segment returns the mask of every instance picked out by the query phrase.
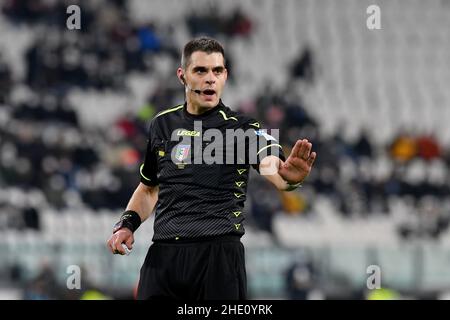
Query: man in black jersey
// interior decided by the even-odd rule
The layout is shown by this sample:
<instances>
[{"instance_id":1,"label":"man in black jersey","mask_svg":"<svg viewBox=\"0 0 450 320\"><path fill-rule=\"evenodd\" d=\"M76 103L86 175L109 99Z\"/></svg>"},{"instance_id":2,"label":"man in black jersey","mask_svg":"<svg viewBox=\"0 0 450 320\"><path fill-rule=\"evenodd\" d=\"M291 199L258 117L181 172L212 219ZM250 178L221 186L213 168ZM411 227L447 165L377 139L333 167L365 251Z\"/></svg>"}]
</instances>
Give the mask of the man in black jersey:
<instances>
[{"instance_id":1,"label":"man in black jersey","mask_svg":"<svg viewBox=\"0 0 450 320\"><path fill-rule=\"evenodd\" d=\"M244 248L240 240L244 232L243 215L250 165L280 190L289 191L299 186L308 175L317 154L311 151L312 145L306 140L297 140L287 160L276 137L261 129L257 120L233 111L224 105L220 98L227 78L224 50L220 43L210 38L199 38L188 42L183 49L181 66L177 71L177 76L185 88L186 103L159 112L150 122L147 149L144 162L140 168L140 182L108 241L108 246L114 254L125 254L127 249L131 250L134 241L133 233L149 216L155 207L154 237L141 270L138 291L138 299L182 299L195 300L218 299L246 299L246 278Z\"/></svg>"}]
</instances>

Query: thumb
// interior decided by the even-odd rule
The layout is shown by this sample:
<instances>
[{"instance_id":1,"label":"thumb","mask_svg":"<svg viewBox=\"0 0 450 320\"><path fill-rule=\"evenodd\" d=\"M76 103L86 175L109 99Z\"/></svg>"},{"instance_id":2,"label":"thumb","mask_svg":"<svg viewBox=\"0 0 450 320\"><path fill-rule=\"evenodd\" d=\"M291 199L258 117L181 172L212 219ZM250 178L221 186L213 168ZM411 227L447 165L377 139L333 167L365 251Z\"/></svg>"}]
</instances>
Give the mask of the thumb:
<instances>
[{"instance_id":1,"label":"thumb","mask_svg":"<svg viewBox=\"0 0 450 320\"><path fill-rule=\"evenodd\" d=\"M279 170L285 167L285 162L284 161L280 159L278 163L278 170Z\"/></svg>"}]
</instances>

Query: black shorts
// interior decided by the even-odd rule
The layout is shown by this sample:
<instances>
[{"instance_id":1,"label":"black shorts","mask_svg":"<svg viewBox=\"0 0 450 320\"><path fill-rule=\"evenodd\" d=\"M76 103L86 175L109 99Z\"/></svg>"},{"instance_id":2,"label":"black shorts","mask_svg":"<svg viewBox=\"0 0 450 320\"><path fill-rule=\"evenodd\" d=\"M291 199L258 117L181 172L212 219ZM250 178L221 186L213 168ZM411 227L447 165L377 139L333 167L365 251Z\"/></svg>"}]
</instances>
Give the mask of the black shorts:
<instances>
[{"instance_id":1,"label":"black shorts","mask_svg":"<svg viewBox=\"0 0 450 320\"><path fill-rule=\"evenodd\" d=\"M138 287L137 298L141 300L154 299L197 300L245 300L247 291L244 247L240 240L239 236L223 236L200 241L186 240L163 242L159 241L152 244L149 249L143 265L140 271L140 279Z\"/></svg>"}]
</instances>

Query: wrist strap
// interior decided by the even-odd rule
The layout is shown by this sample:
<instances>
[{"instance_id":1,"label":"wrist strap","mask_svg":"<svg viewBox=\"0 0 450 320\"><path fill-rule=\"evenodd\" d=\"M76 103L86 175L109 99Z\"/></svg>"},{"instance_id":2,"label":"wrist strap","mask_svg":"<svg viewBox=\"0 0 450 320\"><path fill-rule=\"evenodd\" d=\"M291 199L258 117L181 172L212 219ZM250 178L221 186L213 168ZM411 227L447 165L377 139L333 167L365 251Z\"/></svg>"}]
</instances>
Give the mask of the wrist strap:
<instances>
[{"instance_id":1,"label":"wrist strap","mask_svg":"<svg viewBox=\"0 0 450 320\"><path fill-rule=\"evenodd\" d=\"M287 191L290 191L295 189L299 187L302 187L302 182L296 183L297 184L292 184L288 182L287 181L288 187Z\"/></svg>"},{"instance_id":2,"label":"wrist strap","mask_svg":"<svg viewBox=\"0 0 450 320\"><path fill-rule=\"evenodd\" d=\"M141 223L141 219L138 213L132 210L126 210L121 216L119 222L117 222L114 226L113 233L114 233L123 228L127 228L134 232L138 229Z\"/></svg>"}]
</instances>

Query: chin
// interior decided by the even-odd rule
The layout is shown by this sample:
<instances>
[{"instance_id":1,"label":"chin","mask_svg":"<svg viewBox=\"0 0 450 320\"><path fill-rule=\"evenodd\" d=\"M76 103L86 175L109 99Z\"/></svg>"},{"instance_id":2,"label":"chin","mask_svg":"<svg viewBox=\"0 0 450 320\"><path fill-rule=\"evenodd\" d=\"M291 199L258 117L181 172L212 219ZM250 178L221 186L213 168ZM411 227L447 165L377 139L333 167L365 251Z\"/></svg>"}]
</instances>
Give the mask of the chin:
<instances>
[{"instance_id":1,"label":"chin","mask_svg":"<svg viewBox=\"0 0 450 320\"><path fill-rule=\"evenodd\" d=\"M212 101L205 101L201 104L205 107L211 108L216 106L219 102L219 100L216 100Z\"/></svg>"}]
</instances>

